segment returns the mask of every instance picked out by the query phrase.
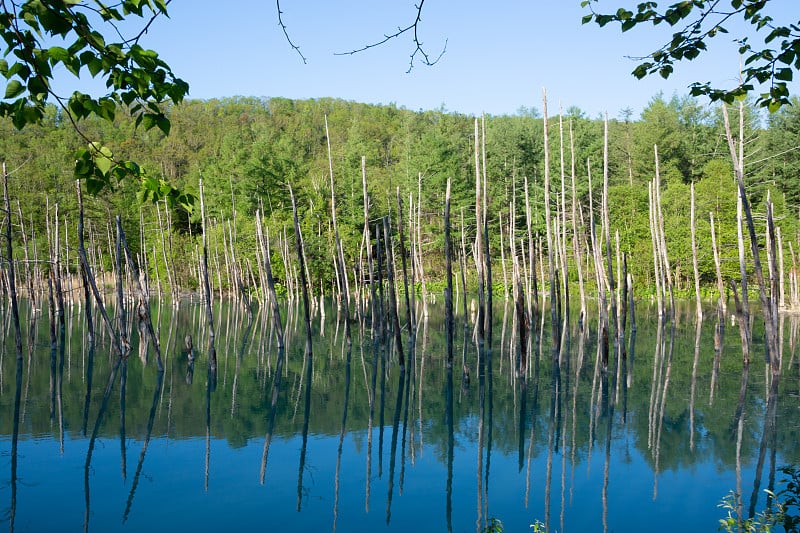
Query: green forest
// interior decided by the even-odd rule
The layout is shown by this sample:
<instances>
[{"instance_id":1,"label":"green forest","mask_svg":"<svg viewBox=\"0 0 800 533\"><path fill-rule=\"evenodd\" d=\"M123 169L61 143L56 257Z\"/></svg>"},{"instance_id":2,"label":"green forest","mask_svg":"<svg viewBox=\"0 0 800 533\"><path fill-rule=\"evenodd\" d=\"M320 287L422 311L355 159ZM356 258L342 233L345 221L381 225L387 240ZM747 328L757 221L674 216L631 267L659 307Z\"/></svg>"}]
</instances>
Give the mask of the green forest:
<instances>
[{"instance_id":1,"label":"green forest","mask_svg":"<svg viewBox=\"0 0 800 533\"><path fill-rule=\"evenodd\" d=\"M288 264L282 255L293 232L289 184L296 193L311 285L316 293L330 294L335 286L335 242L332 223L331 169L338 228L351 277L363 251L364 203L362 188L362 156L372 221L389 214L394 232L398 226L398 197L402 203L407 244L420 252L420 273L435 287L444 279L443 214L447 179L452 180L453 243L459 255L464 238L469 282L470 247L475 238L476 117L440 110L414 111L391 105L372 105L334 99L302 100L236 97L216 100L188 100L164 109L171 125L168 137L159 128L137 128L135 119L118 112L113 122L90 116L80 122L82 138L62 110L48 106L44 121L17 130L10 119L0 120L0 155L6 166L14 223L14 258L44 265L49 236L56 228L66 241L68 269L75 270L77 204L74 156L90 139L114 148L114 156L134 161L161 183L198 196L200 179L204 188L210 252L217 263L211 280L214 290L229 290L235 285L220 258L229 254L241 265L244 287L255 295L261 290L254 274L258 265L256 215L260 215L271 245L272 265L278 285L286 289ZM695 291L690 233L690 185L695 187L699 276L707 297L716 289L709 214L713 214L724 279L738 277L735 179L719 106L707 107L692 97L655 95L637 119L629 109L608 120L608 191L611 234L618 234L639 298L653 291L653 249L649 226L648 184L655 178L657 149L666 242L675 289L686 294ZM529 106L512 115L477 117L487 180L487 221L496 292L503 290L504 260L510 263L509 224L511 214L518 237L527 233L526 206L529 210L531 234L540 254L545 233L544 132L542 111ZM200 210L153 201L133 179L125 178L85 200L92 258L98 271L110 271L113 264L113 217L120 214L131 244L149 270L151 285L172 283L181 291L198 291L198 250L201 229ZM795 263L800 196L800 101L765 117L751 101L744 104L744 164L748 193L762 238L766 199L771 198L788 273ZM576 234L588 230L591 174L594 212L599 213L604 171L604 117L589 117L576 106L549 112L550 211L563 214L564 233L573 240L572 181L577 205ZM738 123L739 107L730 107L731 123ZM577 269L569 267L569 276L574 281ZM592 276L588 259L583 274Z\"/></svg>"}]
</instances>

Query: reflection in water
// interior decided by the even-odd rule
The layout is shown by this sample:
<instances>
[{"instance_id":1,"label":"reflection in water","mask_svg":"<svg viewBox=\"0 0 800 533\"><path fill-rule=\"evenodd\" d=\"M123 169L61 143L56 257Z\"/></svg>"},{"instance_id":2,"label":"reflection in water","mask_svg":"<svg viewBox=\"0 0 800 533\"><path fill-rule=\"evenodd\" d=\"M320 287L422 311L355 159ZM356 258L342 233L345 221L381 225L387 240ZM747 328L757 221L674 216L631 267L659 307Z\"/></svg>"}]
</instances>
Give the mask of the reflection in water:
<instances>
[{"instance_id":1,"label":"reflection in water","mask_svg":"<svg viewBox=\"0 0 800 533\"><path fill-rule=\"evenodd\" d=\"M387 501L386 508L386 524L389 524L391 519L391 509L394 486L396 456L400 418L406 382L406 372L405 368L401 367L397 383L397 394L395 402L395 409L393 418L392 433L390 449L390 460Z\"/></svg>"},{"instance_id":2,"label":"reflection in water","mask_svg":"<svg viewBox=\"0 0 800 533\"><path fill-rule=\"evenodd\" d=\"M345 376L344 405L342 410L341 427L339 437L339 442L337 450L336 471L335 477L333 523L333 530L336 531L336 521L338 517L339 490L340 484L340 477L341 461L345 435L346 431L346 426L347 416L350 394L351 368L351 353L350 344L349 342L346 357Z\"/></svg>"},{"instance_id":3,"label":"reflection in water","mask_svg":"<svg viewBox=\"0 0 800 533\"><path fill-rule=\"evenodd\" d=\"M17 506L18 456L18 446L22 382L23 362L21 358L16 358L16 365L15 392L14 399L13 422L11 449L10 481L11 493L11 497L9 515L9 528L12 533L15 529L16 510Z\"/></svg>"},{"instance_id":4,"label":"reflection in water","mask_svg":"<svg viewBox=\"0 0 800 533\"><path fill-rule=\"evenodd\" d=\"M748 514L748 518L753 518L756 512L760 485L767 448L769 447L771 452L770 455L769 478L767 490L768 499L774 492L775 487L776 451L776 441L777 437L776 426L776 418L778 395L778 386L779 378L775 377L772 381L768 395L767 405L765 410L763 427L758 456L755 469L755 476ZM767 499L766 506L769 507L771 501Z\"/></svg>"},{"instance_id":5,"label":"reflection in water","mask_svg":"<svg viewBox=\"0 0 800 533\"><path fill-rule=\"evenodd\" d=\"M206 427L205 452L205 465L204 488L205 492L208 492L209 488L210 464L211 446L211 402L212 392L216 391L217 379L217 370L216 363L211 359L209 359L208 376L207 378L205 412ZM211 341L212 349L213 351L213 341Z\"/></svg>"},{"instance_id":6,"label":"reflection in water","mask_svg":"<svg viewBox=\"0 0 800 533\"><path fill-rule=\"evenodd\" d=\"M125 419L125 405L127 378L127 367L128 369L127 359L123 359L121 364L120 381L120 412L119 416L120 424L120 441L121 463L121 476L124 481L127 477L127 465L126 442Z\"/></svg>"},{"instance_id":7,"label":"reflection in water","mask_svg":"<svg viewBox=\"0 0 800 533\"><path fill-rule=\"evenodd\" d=\"M445 388L445 407L446 443L446 491L445 489L446 499L445 510L447 530L449 533L453 531L452 515L453 511L453 490L454 440L453 383L452 366L446 367Z\"/></svg>"},{"instance_id":8,"label":"reflection in water","mask_svg":"<svg viewBox=\"0 0 800 533\"><path fill-rule=\"evenodd\" d=\"M94 354L95 346L93 341L89 341L88 354L85 367L86 377L85 376L86 389L84 402L83 419L81 432L84 437L87 435L87 431L92 390L94 362Z\"/></svg>"},{"instance_id":9,"label":"reflection in water","mask_svg":"<svg viewBox=\"0 0 800 533\"><path fill-rule=\"evenodd\" d=\"M5 515L15 530L45 530L57 527L32 509L43 501L53 502L60 526L75 530L79 524L105 530L123 521L130 530L147 529L154 498L194 512L159 515L159 525L200 529L225 526L221 517L235 515L246 529L269 523L295 529L480 530L498 517L508 530L525 530L537 519L556 531L633 531L645 516L654 528L713 529L717 524L719 500L734 488L742 518L764 508L763 488L776 489L775 471L800 457L792 432L799 422L795 401L798 366L789 363L798 318L787 316L783 376L770 380L763 365L744 365L739 357L721 358L719 353L737 353L740 337L720 338L710 324L650 321L656 310L640 306L638 332L620 338L627 350L609 354L609 368L603 369L602 335L592 320L564 322L555 353L548 350L552 328L538 316L526 350L527 370L517 377L514 359L518 341L513 314L507 314L512 334L479 352L472 340L473 323L455 342L463 357L460 375L446 368L443 324L434 312L407 344L405 372L392 355L392 336L354 335L353 358L342 330L313 338L318 358L293 357L303 339L303 321L288 313L287 351L274 350L276 335L268 313L257 314L250 328L241 308L220 309L219 375L209 372L209 360L185 342L185 331L197 332L198 346L206 339L200 306L190 304L154 314L172 360L160 379L136 357L124 362L106 350L108 339L101 334L85 348L82 309L71 309L54 356L47 323L36 327L37 344L25 375L10 357L1 359L0 408L17 418L0 419L0 454L11 482L0 486ZM135 441L141 450L132 477L125 456ZM761 357L763 334L753 331L752 357ZM602 454L603 468L590 469L593 449ZM192 386L195 369L208 377L204 387Z\"/></svg>"},{"instance_id":10,"label":"reflection in water","mask_svg":"<svg viewBox=\"0 0 800 533\"><path fill-rule=\"evenodd\" d=\"M109 376L89 442L84 467L84 488L85 500L84 531L88 533L91 513L90 510L91 505L90 490L90 474L92 457L97 439L100 427L104 417L113 388L119 368L123 359L120 357L115 357L110 371ZM90 354L94 349L93 342L90 342Z\"/></svg>"},{"instance_id":11,"label":"reflection in water","mask_svg":"<svg viewBox=\"0 0 800 533\"><path fill-rule=\"evenodd\" d=\"M313 359L309 352L305 357L305 387L304 410L300 455L298 473L296 510L300 512L302 501L304 495L303 488L303 481L308 439L309 423L311 408L311 389L312 379Z\"/></svg>"},{"instance_id":12,"label":"reflection in water","mask_svg":"<svg viewBox=\"0 0 800 533\"><path fill-rule=\"evenodd\" d=\"M137 465L136 470L127 501L122 521L124 523L127 521L142 471L145 457L150 441L155 420L156 411L163 384L163 372L158 372L156 376L156 383L145 436Z\"/></svg>"}]
</instances>

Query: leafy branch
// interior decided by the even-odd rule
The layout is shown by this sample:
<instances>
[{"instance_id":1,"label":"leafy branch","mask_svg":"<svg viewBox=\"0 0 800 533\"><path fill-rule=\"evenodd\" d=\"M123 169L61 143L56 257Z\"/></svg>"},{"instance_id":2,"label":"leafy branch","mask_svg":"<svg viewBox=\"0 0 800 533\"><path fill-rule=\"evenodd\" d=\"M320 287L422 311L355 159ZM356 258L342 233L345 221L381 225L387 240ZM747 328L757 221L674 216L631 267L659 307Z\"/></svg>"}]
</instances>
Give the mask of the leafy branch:
<instances>
[{"instance_id":1,"label":"leafy branch","mask_svg":"<svg viewBox=\"0 0 800 533\"><path fill-rule=\"evenodd\" d=\"M155 126L167 135L171 125L163 109L167 102L180 103L188 92L189 84L174 75L169 66L153 51L144 48L138 43L158 16L167 16L168 0L123 0L110 6L96 0L90 3L79 0L0 0L0 34L5 44L0 62L0 74L7 80L4 95L0 103L0 116L9 118L17 129L41 122L49 102L54 101L62 109L76 131L87 144L87 148L76 153L75 176L87 181L87 191L96 193L127 175L133 175L141 181L143 187L152 186L142 170L133 162L115 160L110 150L88 138L78 125L81 120L93 115L112 122L119 107L123 107L135 117L135 124L149 130ZM109 93L96 98L76 90L69 98L56 94L52 87L53 68L60 65L78 79L87 71L92 77L102 76ZM145 24L133 37L126 39L116 24L132 17L144 18ZM177 201L192 200L189 196L160 184L152 194L159 194L163 191ZM99 29L104 25L111 28L109 32L119 37L120 41L108 43ZM66 46L48 45L61 40Z\"/></svg>"},{"instance_id":2,"label":"leafy branch","mask_svg":"<svg viewBox=\"0 0 800 533\"><path fill-rule=\"evenodd\" d=\"M584 24L594 22L601 27L613 22L619 23L622 32L626 32L643 23L650 23L655 26L664 23L671 27L684 26L672 34L672 38L647 56L632 58L640 62L631 73L638 79L657 73L666 79L673 73L675 64L683 60L692 60L708 50L708 42L719 35L728 33L726 26L731 21L741 19L749 23L757 33L764 35L763 45L753 46L748 37L738 38L739 52L744 58L740 81L736 87L728 89L712 86L711 82L696 82L689 85L692 96L706 95L713 101L719 100L729 103L756 90L754 84L769 84L769 90L758 94L757 103L773 112L789 102L790 92L787 84L794 79L794 71L800 70L800 22L781 25L763 11L770 0L728 0L729 9L724 9L722 0L687 0L673 3L661 12L656 1L648 1L637 4L636 12L622 8L613 13L598 13L592 5L599 0L583 0L581 5L591 11L581 19Z\"/></svg>"}]
</instances>

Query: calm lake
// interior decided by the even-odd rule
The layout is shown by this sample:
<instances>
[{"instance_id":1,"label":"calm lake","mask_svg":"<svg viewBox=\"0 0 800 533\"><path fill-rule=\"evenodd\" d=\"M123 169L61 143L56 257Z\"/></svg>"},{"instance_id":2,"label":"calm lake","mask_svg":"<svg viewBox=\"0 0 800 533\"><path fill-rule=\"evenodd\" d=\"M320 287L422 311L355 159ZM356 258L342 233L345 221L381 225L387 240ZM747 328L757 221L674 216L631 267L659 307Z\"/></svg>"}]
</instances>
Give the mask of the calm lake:
<instances>
[{"instance_id":1,"label":"calm lake","mask_svg":"<svg viewBox=\"0 0 800 533\"><path fill-rule=\"evenodd\" d=\"M251 324L243 307L235 302L215 303L217 375L210 375L203 306L187 299L178 306L152 305L166 369L160 381L152 348L141 345L134 325L129 358L119 365L99 319L94 349L87 341L83 308L69 308L61 344L52 350L47 310L35 312L23 301L23 361L18 368L9 310L4 306L0 385L0 502L3 525L12 531L226 531L230 530L349 531L482 531L490 518L502 519L506 531L529 531L536 520L559 532L715 531L726 511L717 506L730 491L741 493L743 514L764 509L766 490L782 479L781 466L800 462L800 413L796 315L782 319L783 355L774 422L768 409L769 373L765 366L763 325L759 316L754 321L752 362L744 382L740 331L727 315L722 346L715 351L716 312L709 308L698 334L693 306L678 309L675 322L660 327L654 306L641 301L636 309L637 333L625 332L625 364L610 362L606 373L598 363L597 314L591 310L585 328L571 319L560 358L553 359L549 317L534 326L529 366L524 379L517 377L512 303L495 305L492 350L480 357L469 317L457 316L453 371L447 371L443 304L430 306L429 320L419 324L415 344L403 330L404 372L390 343L376 342L354 322L350 351L334 304L313 316L313 358L304 358L304 324L297 308L282 310L288 333L285 362L281 362L268 310L257 311ZM194 340L193 362L184 342L188 333Z\"/></svg>"}]
</instances>

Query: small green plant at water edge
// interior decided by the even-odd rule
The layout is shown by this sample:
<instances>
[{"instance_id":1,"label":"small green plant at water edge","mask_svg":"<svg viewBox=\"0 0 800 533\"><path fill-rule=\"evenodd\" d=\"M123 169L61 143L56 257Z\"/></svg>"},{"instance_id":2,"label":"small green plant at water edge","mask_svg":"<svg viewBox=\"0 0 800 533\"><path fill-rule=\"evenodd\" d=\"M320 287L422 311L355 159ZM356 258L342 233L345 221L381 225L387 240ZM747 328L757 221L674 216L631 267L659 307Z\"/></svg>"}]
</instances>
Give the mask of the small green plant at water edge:
<instances>
[{"instance_id":1,"label":"small green plant at water edge","mask_svg":"<svg viewBox=\"0 0 800 533\"><path fill-rule=\"evenodd\" d=\"M483 533L502 533L504 530L503 526L502 521L498 519L493 517L494 518L490 518L488 523L483 530Z\"/></svg>"},{"instance_id":2,"label":"small green plant at water edge","mask_svg":"<svg viewBox=\"0 0 800 533\"><path fill-rule=\"evenodd\" d=\"M719 506L727 511L727 517L720 519L720 530L728 532L741 532L756 533L773 531L778 525L782 525L786 533L800 533L800 469L796 466L784 466L779 469L789 477L781 481L782 488L776 492L765 490L768 495L768 505L766 509L746 519L740 519L741 498L732 490L721 502Z\"/></svg>"},{"instance_id":3,"label":"small green plant at water edge","mask_svg":"<svg viewBox=\"0 0 800 533\"><path fill-rule=\"evenodd\" d=\"M537 519L534 523L530 525L531 531L534 533L547 533L546 525Z\"/></svg>"},{"instance_id":4,"label":"small green plant at water edge","mask_svg":"<svg viewBox=\"0 0 800 533\"><path fill-rule=\"evenodd\" d=\"M759 513L752 517L742 520L737 516L739 512L737 508L740 507L740 498L735 492L731 491L728 495L723 498L719 506L727 511L725 518L720 519L720 530L730 533L741 532L753 533L768 532L772 531L777 524L781 522L783 512L781 504L776 501L775 505L776 509L769 508ZM775 496L770 491L766 491L772 499Z\"/></svg>"},{"instance_id":5,"label":"small green plant at water edge","mask_svg":"<svg viewBox=\"0 0 800 533\"><path fill-rule=\"evenodd\" d=\"M484 529L482 533L501 533L504 531L504 527L502 521L496 518L490 518L488 523ZM544 523L543 523L537 519L534 523L530 524L530 528L531 532L536 533L546 533L547 531Z\"/></svg>"}]
</instances>

